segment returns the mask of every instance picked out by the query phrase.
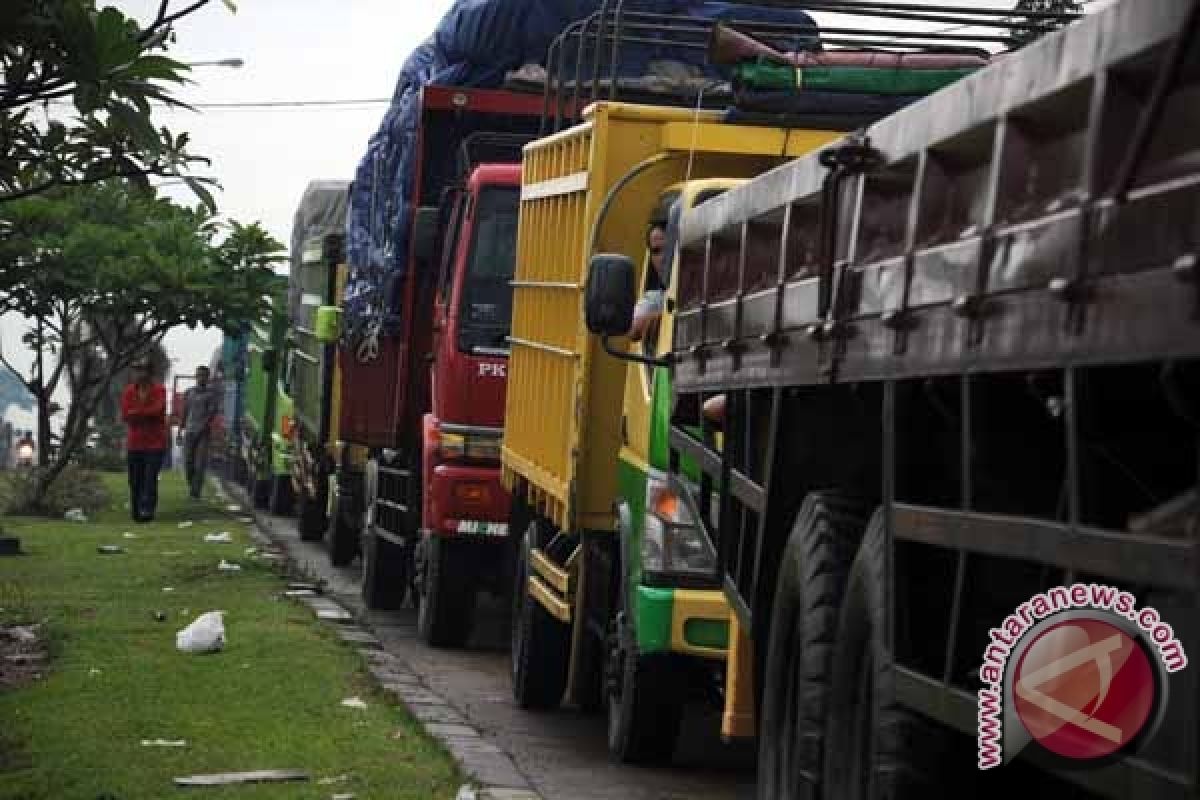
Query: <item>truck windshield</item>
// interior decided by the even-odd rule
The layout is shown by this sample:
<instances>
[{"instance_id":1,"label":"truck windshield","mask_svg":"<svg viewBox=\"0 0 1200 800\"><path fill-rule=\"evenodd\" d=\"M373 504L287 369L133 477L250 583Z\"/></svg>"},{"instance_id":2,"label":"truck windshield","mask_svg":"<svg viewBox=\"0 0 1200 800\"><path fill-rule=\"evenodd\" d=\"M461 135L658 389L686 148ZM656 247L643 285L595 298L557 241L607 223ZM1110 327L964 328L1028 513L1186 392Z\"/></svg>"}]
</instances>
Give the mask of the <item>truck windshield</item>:
<instances>
[{"instance_id":1,"label":"truck windshield","mask_svg":"<svg viewBox=\"0 0 1200 800\"><path fill-rule=\"evenodd\" d=\"M519 205L519 189L515 187L483 189L475 213L475 222L459 313L459 348L469 352L507 349L506 337L509 333L512 307L512 290L510 284L514 272L515 252Z\"/></svg>"}]
</instances>

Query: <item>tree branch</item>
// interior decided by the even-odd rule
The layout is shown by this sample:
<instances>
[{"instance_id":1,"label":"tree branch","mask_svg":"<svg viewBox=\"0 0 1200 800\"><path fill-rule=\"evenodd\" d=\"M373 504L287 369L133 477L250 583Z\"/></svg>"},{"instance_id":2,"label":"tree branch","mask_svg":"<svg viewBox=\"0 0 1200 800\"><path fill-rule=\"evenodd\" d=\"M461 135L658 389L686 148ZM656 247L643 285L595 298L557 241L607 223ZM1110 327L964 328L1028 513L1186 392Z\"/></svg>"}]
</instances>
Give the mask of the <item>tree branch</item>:
<instances>
[{"instance_id":1,"label":"tree branch","mask_svg":"<svg viewBox=\"0 0 1200 800\"><path fill-rule=\"evenodd\" d=\"M61 179L55 178L18 191L0 195L0 205L9 202L41 193L56 186L83 186L103 182L113 178L129 178L141 176L166 177L173 177L174 173L168 171L163 167L150 167L139 170L125 170L115 171L80 179Z\"/></svg>"},{"instance_id":2,"label":"tree branch","mask_svg":"<svg viewBox=\"0 0 1200 800\"><path fill-rule=\"evenodd\" d=\"M179 11L168 15L166 13L170 0L161 0L158 14L150 26L144 29L137 39L142 43L147 41L161 29L168 27L179 19L192 13L212 1L210 0L197 0Z\"/></svg>"},{"instance_id":3,"label":"tree branch","mask_svg":"<svg viewBox=\"0 0 1200 800\"><path fill-rule=\"evenodd\" d=\"M73 86L75 82L69 79L63 78L41 85L34 84L29 86L29 90L24 92L11 90L4 93L4 100L0 100L0 110L7 110L70 96L75 92Z\"/></svg>"}]
</instances>

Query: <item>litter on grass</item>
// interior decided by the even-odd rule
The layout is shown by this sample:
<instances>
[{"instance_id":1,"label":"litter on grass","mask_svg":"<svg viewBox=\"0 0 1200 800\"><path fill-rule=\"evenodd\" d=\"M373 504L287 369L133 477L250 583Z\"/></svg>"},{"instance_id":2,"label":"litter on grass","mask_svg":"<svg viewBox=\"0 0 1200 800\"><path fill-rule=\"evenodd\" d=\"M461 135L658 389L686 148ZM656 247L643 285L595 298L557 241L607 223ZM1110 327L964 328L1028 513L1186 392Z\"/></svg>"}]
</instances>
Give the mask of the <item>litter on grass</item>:
<instances>
[{"instance_id":1,"label":"litter on grass","mask_svg":"<svg viewBox=\"0 0 1200 800\"><path fill-rule=\"evenodd\" d=\"M68 521L85 523L88 522L88 518L82 509L78 508L68 510L64 514L64 519Z\"/></svg>"},{"instance_id":2,"label":"litter on grass","mask_svg":"<svg viewBox=\"0 0 1200 800\"><path fill-rule=\"evenodd\" d=\"M176 588L172 587L163 587L162 590L165 593L174 592Z\"/></svg>"},{"instance_id":3,"label":"litter on grass","mask_svg":"<svg viewBox=\"0 0 1200 800\"><path fill-rule=\"evenodd\" d=\"M332 785L345 782L349 780L349 775L345 774L336 776L323 778L318 781L318 784L323 785Z\"/></svg>"},{"instance_id":4,"label":"litter on grass","mask_svg":"<svg viewBox=\"0 0 1200 800\"><path fill-rule=\"evenodd\" d=\"M218 565L218 570L232 572L241 571L242 567L239 565L222 559Z\"/></svg>"},{"instance_id":5,"label":"litter on grass","mask_svg":"<svg viewBox=\"0 0 1200 800\"><path fill-rule=\"evenodd\" d=\"M242 511L242 507L237 504L230 504L226 506L226 510L231 513L239 513Z\"/></svg>"},{"instance_id":6,"label":"litter on grass","mask_svg":"<svg viewBox=\"0 0 1200 800\"><path fill-rule=\"evenodd\" d=\"M10 639L21 644L30 644L37 641L37 635L36 631L40 628L40 624L30 626L15 626L7 628L0 628L0 639Z\"/></svg>"},{"instance_id":7,"label":"litter on grass","mask_svg":"<svg viewBox=\"0 0 1200 800\"><path fill-rule=\"evenodd\" d=\"M96 547L99 554L121 554L125 552L120 546L112 545L103 545Z\"/></svg>"},{"instance_id":8,"label":"litter on grass","mask_svg":"<svg viewBox=\"0 0 1200 800\"><path fill-rule=\"evenodd\" d=\"M355 696L344 699L340 704L344 707L362 710L367 709L367 705L360 697Z\"/></svg>"},{"instance_id":9,"label":"litter on grass","mask_svg":"<svg viewBox=\"0 0 1200 800\"><path fill-rule=\"evenodd\" d=\"M293 781L309 781L309 774L299 770L261 770L252 772L205 774L177 777L174 780L175 785L188 787L197 786L217 786L246 783Z\"/></svg>"},{"instance_id":10,"label":"litter on grass","mask_svg":"<svg viewBox=\"0 0 1200 800\"><path fill-rule=\"evenodd\" d=\"M189 625L177 633L176 642L178 651L189 653L202 653L217 652L224 648L225 642L225 630L223 622L223 611L211 611L200 615Z\"/></svg>"},{"instance_id":11,"label":"litter on grass","mask_svg":"<svg viewBox=\"0 0 1200 800\"><path fill-rule=\"evenodd\" d=\"M230 533L226 531L223 531L218 533L212 533L205 535L204 540L205 542L214 543L232 543L232 537Z\"/></svg>"},{"instance_id":12,"label":"litter on grass","mask_svg":"<svg viewBox=\"0 0 1200 800\"><path fill-rule=\"evenodd\" d=\"M255 521L253 517L246 516L242 516L237 518L239 522L246 524L251 524Z\"/></svg>"},{"instance_id":13,"label":"litter on grass","mask_svg":"<svg viewBox=\"0 0 1200 800\"><path fill-rule=\"evenodd\" d=\"M180 529L184 529L192 527L195 523L189 520L186 520L179 523L177 527Z\"/></svg>"},{"instance_id":14,"label":"litter on grass","mask_svg":"<svg viewBox=\"0 0 1200 800\"><path fill-rule=\"evenodd\" d=\"M187 746L186 740L169 740L161 739L148 740L146 739L141 740L141 746L146 747L183 748Z\"/></svg>"},{"instance_id":15,"label":"litter on grass","mask_svg":"<svg viewBox=\"0 0 1200 800\"><path fill-rule=\"evenodd\" d=\"M126 531L122 534L123 538L128 539L135 539L140 538L134 533Z\"/></svg>"}]
</instances>

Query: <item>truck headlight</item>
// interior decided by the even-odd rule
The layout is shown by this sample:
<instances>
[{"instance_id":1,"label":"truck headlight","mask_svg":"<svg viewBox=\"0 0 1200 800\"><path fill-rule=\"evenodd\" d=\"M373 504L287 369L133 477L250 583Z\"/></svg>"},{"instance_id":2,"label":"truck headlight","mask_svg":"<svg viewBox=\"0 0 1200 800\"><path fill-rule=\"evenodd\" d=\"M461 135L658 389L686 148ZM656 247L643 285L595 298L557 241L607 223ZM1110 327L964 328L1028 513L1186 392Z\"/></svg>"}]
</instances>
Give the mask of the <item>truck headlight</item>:
<instances>
[{"instance_id":1,"label":"truck headlight","mask_svg":"<svg viewBox=\"0 0 1200 800\"><path fill-rule=\"evenodd\" d=\"M716 569L716 555L705 533L693 517L688 504L669 483L665 474L655 471L650 474L647 481L646 510L643 529L642 552L643 569L648 572L712 576Z\"/></svg>"},{"instance_id":2,"label":"truck headlight","mask_svg":"<svg viewBox=\"0 0 1200 800\"><path fill-rule=\"evenodd\" d=\"M439 453L443 459L466 459L482 461L498 461L500 457L500 438L492 435L440 430L439 435Z\"/></svg>"}]
</instances>

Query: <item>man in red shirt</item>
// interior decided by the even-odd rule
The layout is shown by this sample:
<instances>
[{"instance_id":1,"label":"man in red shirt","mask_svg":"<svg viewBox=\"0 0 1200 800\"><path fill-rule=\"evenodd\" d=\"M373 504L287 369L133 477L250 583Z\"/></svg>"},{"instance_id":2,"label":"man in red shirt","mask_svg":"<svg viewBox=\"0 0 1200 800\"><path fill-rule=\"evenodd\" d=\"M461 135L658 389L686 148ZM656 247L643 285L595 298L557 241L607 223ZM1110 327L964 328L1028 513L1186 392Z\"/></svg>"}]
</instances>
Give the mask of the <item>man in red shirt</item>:
<instances>
[{"instance_id":1,"label":"man in red shirt","mask_svg":"<svg viewBox=\"0 0 1200 800\"><path fill-rule=\"evenodd\" d=\"M136 522L147 522L153 519L156 510L158 475L168 443L168 432L166 418L166 393L163 385L153 381L149 361L139 360L131 368L133 381L125 387L121 400L122 417L128 428L126 443L131 515Z\"/></svg>"}]
</instances>

